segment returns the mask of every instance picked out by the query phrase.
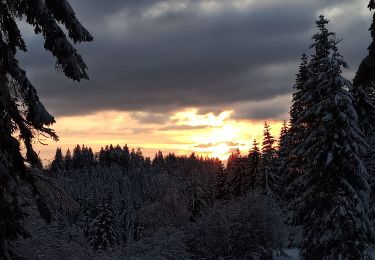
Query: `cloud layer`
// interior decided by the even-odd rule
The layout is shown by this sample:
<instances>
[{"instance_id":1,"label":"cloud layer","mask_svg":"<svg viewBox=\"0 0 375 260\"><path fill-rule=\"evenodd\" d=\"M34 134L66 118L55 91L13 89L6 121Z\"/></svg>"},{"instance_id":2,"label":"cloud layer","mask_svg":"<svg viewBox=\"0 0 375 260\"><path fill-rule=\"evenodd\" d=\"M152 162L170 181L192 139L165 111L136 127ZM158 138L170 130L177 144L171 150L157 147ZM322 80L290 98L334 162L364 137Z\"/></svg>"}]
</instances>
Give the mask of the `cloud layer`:
<instances>
[{"instance_id":1,"label":"cloud layer","mask_svg":"<svg viewBox=\"0 0 375 260\"><path fill-rule=\"evenodd\" d=\"M189 107L218 112L228 109L234 110L234 117L251 119L278 118L286 115L290 100L291 89L301 53L307 50L314 27L313 22L322 11L332 20L330 29L337 32L343 40L341 51L353 69L346 75L350 77L365 53L369 40L368 28L371 16L366 7L366 1L360 0L284 0L265 0L261 1L247 0L171 0L167 1L131 0L124 1L76 0L71 2L78 16L95 37L95 42L78 47L88 64L91 80L80 84L71 82L54 70L54 61L42 48L43 42L41 38L30 33L31 27L22 26L30 52L20 55L21 62L39 91L41 98L54 115L63 116L89 114L105 110L129 111L138 116L140 122L163 122L165 115ZM148 112L157 113L150 116Z\"/></svg>"}]
</instances>

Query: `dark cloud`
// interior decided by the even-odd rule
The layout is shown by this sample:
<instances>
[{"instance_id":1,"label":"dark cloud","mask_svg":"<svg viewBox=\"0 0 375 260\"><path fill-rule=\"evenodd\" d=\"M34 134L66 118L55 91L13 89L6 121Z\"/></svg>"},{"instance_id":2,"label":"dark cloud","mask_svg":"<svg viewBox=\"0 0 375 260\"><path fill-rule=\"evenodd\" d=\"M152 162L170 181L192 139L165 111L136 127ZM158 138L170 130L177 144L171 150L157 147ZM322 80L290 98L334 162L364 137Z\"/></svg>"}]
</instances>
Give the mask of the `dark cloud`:
<instances>
[{"instance_id":1,"label":"dark cloud","mask_svg":"<svg viewBox=\"0 0 375 260\"><path fill-rule=\"evenodd\" d=\"M270 120L275 119L284 120L288 120L289 116L289 109L290 105L291 97L290 95L283 95L285 96L280 96L273 99L268 100L261 102L246 102L234 104L234 112L232 117L236 119L244 119L265 120Z\"/></svg>"},{"instance_id":2,"label":"dark cloud","mask_svg":"<svg viewBox=\"0 0 375 260\"><path fill-rule=\"evenodd\" d=\"M160 113L134 112L130 114L131 117L137 121L142 124L158 124L162 125L169 121L170 119L170 115L165 113L164 114Z\"/></svg>"},{"instance_id":3,"label":"dark cloud","mask_svg":"<svg viewBox=\"0 0 375 260\"><path fill-rule=\"evenodd\" d=\"M254 101L267 100L290 93L300 54L307 49L316 17L326 7L358 5L358 1L326 0L310 1L306 0L300 1L293 0L279 1L273 0L257 1L252 5L240 9L230 8L230 1L215 1L226 6L221 9L204 12L201 8L202 1L154 1L142 0L120 1L78 0L71 2L81 20L95 36L95 42L78 47L88 64L91 80L83 83L73 83L54 71L54 60L42 50L42 41L40 36L28 37L29 48L30 52L19 56L27 69L29 76L38 88L41 98L53 114L60 115L85 114L107 109L116 110L153 112L158 114L137 115L140 123L163 123L168 119L166 115L172 111L186 107L197 107L203 110L208 107L230 107L234 104ZM331 29L337 27L339 36L344 39L342 46L343 52L354 69L365 54L368 37L367 29L370 18L351 13L343 20L332 22ZM242 118L260 118L278 116L287 111L287 104L283 103L276 106L260 106L251 110L243 106L236 111L235 115ZM152 14L162 2L160 13ZM165 11L169 3L176 6ZM367 6L363 2L363 10ZM344 21L346 26L340 26Z\"/></svg>"}]
</instances>

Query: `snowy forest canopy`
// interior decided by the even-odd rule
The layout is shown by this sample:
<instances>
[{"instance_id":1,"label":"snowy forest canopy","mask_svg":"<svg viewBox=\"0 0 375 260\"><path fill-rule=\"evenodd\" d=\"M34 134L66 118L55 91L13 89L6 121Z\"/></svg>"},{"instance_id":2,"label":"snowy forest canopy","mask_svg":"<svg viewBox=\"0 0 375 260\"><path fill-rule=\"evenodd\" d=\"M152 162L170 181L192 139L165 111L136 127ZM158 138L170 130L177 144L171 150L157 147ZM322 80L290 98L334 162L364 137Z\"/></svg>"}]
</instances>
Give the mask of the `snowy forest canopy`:
<instances>
[{"instance_id":1,"label":"snowy forest canopy","mask_svg":"<svg viewBox=\"0 0 375 260\"><path fill-rule=\"evenodd\" d=\"M59 24L65 25L69 36L75 43L92 40L92 36L81 26L67 1L0 1L0 98L0 132L0 259L19 259L23 257L34 259L58 259L61 253L68 259L291 259L374 259L375 232L375 129L373 125L375 115L375 42L370 43L368 55L361 64L352 82L342 76L342 70L348 67L339 51L340 39L327 29L328 20L322 15L318 18L309 53L302 55L295 82L289 123L285 122L277 142L270 132L270 126L265 122L262 145L255 141L248 154L243 155L237 150L232 153L225 168L220 160L195 156L179 156L158 152L153 159L142 156L142 150L110 145L95 153L90 147L77 145L71 152L58 149L49 169L42 169L40 161L32 148L32 141L38 132L56 139L56 134L48 127L55 121L39 101L36 91L15 59L16 49L27 50L13 17L25 17L46 40L45 48L52 52L65 75L74 80L88 79L85 63L67 39ZM13 135L19 132L26 149L26 159L21 156L19 142ZM375 15L370 35L375 39ZM370 0L369 9L375 9L375 2ZM50 225L41 222L39 213Z\"/></svg>"}]
</instances>

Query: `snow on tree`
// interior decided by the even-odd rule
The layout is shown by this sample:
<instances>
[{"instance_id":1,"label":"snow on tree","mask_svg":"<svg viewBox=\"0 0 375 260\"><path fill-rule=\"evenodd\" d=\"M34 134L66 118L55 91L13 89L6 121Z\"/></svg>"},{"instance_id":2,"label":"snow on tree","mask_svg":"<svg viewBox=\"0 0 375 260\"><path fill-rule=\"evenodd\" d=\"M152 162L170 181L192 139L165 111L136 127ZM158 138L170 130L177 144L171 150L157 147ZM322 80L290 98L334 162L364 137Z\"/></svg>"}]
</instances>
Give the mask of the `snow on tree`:
<instances>
[{"instance_id":1,"label":"snow on tree","mask_svg":"<svg viewBox=\"0 0 375 260\"><path fill-rule=\"evenodd\" d=\"M274 146L275 141L274 137L270 134L270 126L265 121L264 127L264 131L262 147L262 152L261 163L259 173L256 179L256 183L255 188L271 200L275 202L278 198L277 197L277 186L279 182L279 177L276 159L277 152Z\"/></svg>"},{"instance_id":2,"label":"snow on tree","mask_svg":"<svg viewBox=\"0 0 375 260\"><path fill-rule=\"evenodd\" d=\"M326 26L329 22L321 15L316 24L319 32L313 36L314 42L311 47L315 52L310 60L307 84L309 89L306 106L298 121L305 124L305 131L308 135L297 148L297 153L305 158L302 167L303 171L298 179L301 192L291 204L291 208L297 211L295 218L295 224L303 226L303 238L301 246L301 254L306 259L368 259L367 251L374 236L367 216L369 187L366 170L360 158L361 153L365 151L366 144L363 138L363 134L358 126L357 116L352 104L351 96L348 90L351 86L350 82L341 76L341 67L348 67L339 53L337 46L338 41L333 34L327 30Z\"/></svg>"},{"instance_id":3,"label":"snow on tree","mask_svg":"<svg viewBox=\"0 0 375 260\"><path fill-rule=\"evenodd\" d=\"M8 242L23 236L21 220L22 215L19 203L20 199L18 189L19 178L30 184L37 204L42 216L49 222L50 215L36 184L35 178L25 165L25 161L35 167L41 167L40 161L32 146L33 139L37 133L58 140L57 134L48 127L56 121L47 111L39 99L35 88L28 79L24 70L20 67L16 56L18 51L26 51L26 46L19 29L16 20L23 19L35 28L35 33L41 33L45 39L44 48L52 53L56 60L56 64L68 78L78 81L89 78L86 72L87 67L79 54L70 42L60 26L65 26L71 39L76 43L84 41L92 41L92 37L86 29L80 24L68 2L64 0L36 0L32 1L26 0L15 1L3 0L0 4L0 133L0 210L12 216L9 221L1 222L0 243L0 258L9 258L12 253L8 248ZM19 134L19 139L23 142L26 152L25 159L21 154L19 141L13 135Z\"/></svg>"},{"instance_id":4,"label":"snow on tree","mask_svg":"<svg viewBox=\"0 0 375 260\"><path fill-rule=\"evenodd\" d=\"M89 227L88 236L88 241L91 246L96 250L109 250L113 249L116 244L118 244L118 234L117 213L112 203L112 199L109 197L103 199L98 206L97 212L98 214L92 221Z\"/></svg>"}]
</instances>

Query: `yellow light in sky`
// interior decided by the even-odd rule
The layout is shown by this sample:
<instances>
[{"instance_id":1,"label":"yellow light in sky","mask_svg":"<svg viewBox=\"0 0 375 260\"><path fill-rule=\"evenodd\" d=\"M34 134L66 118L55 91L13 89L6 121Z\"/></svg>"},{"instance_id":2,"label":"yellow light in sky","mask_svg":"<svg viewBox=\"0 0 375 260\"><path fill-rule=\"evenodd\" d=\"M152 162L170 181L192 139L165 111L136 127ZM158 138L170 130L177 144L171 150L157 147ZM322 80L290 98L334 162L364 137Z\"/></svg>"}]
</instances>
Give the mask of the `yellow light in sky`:
<instances>
[{"instance_id":1,"label":"yellow light in sky","mask_svg":"<svg viewBox=\"0 0 375 260\"><path fill-rule=\"evenodd\" d=\"M228 119L231 115L233 111L226 111L222 112L217 116L216 116L211 112L212 113L202 114L198 114L198 109L191 109L184 111L175 113L171 118L174 121L176 121L176 125L202 126L219 126L223 125L224 120Z\"/></svg>"},{"instance_id":2,"label":"yellow light in sky","mask_svg":"<svg viewBox=\"0 0 375 260\"><path fill-rule=\"evenodd\" d=\"M210 113L200 114L198 109L193 108L171 114L165 123L140 123L135 116L128 112L108 111L85 116L74 116L57 118L57 122L54 128L60 136L60 142L48 141L49 146L37 145L35 150L40 151L41 158L46 161L52 158L57 147L61 147L65 150L71 149L77 144L84 144L92 147L95 152L103 146L111 144L122 146L126 144L131 148L140 147L144 155L152 157L158 150L162 150L165 154L171 152L182 155L194 152L203 156L216 157L222 160L226 160L234 148L239 148L243 154L247 154L254 139L261 143L263 132L263 121L241 120L232 118L233 111L223 111L218 114ZM279 121L270 121L272 135L277 137L283 123Z\"/></svg>"}]
</instances>

